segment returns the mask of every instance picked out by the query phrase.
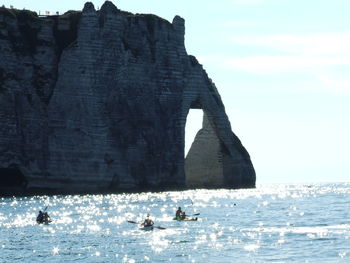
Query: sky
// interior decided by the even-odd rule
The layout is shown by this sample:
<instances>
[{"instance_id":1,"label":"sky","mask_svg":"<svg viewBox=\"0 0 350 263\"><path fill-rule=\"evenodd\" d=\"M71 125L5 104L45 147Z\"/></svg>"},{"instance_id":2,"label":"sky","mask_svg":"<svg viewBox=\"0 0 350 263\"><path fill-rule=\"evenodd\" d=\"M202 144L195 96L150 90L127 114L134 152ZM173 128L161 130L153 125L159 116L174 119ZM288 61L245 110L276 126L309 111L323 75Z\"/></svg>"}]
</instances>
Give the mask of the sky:
<instances>
[{"instance_id":1,"label":"sky","mask_svg":"<svg viewBox=\"0 0 350 263\"><path fill-rule=\"evenodd\" d=\"M350 23L349 15L350 0L217 0L179 0L175 1L153 0L114 0L113 3L120 9L134 13L152 13L171 21L176 14L184 18L186 27L185 42L187 52L197 58L217 87L222 99L234 133L238 136L250 155L257 174L257 183L300 183L349 182L350 174ZM14 0L1 2L7 7L24 8L43 13L47 11L63 13L68 10L82 10L85 1L76 0L46 1L34 0L26 1ZM186 133L186 149L188 149L194 135L201 126L201 110L191 110L187 120ZM92 1L97 9L105 1Z\"/></svg>"}]
</instances>

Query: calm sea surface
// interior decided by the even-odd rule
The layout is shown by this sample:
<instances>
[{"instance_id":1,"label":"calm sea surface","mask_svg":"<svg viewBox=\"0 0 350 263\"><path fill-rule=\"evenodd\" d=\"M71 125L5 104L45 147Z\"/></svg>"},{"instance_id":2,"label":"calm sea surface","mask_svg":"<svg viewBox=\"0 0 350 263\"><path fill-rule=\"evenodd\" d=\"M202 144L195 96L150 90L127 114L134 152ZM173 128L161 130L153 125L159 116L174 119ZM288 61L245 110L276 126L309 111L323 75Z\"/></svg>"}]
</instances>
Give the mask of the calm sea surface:
<instances>
[{"instance_id":1,"label":"calm sea surface","mask_svg":"<svg viewBox=\"0 0 350 263\"><path fill-rule=\"evenodd\" d=\"M350 262L350 183L344 184L274 185L260 185L257 189L243 190L198 190L174 192L107 195L83 195L0 198L0 262L129 262L272 262ZM149 212L157 225L165 228L165 230L141 231L136 224L128 223L127 220L142 221ZM178 222L172 220L178 205L189 214L201 213L197 222ZM53 221L50 225L37 225L35 221L38 211L46 208Z\"/></svg>"}]
</instances>

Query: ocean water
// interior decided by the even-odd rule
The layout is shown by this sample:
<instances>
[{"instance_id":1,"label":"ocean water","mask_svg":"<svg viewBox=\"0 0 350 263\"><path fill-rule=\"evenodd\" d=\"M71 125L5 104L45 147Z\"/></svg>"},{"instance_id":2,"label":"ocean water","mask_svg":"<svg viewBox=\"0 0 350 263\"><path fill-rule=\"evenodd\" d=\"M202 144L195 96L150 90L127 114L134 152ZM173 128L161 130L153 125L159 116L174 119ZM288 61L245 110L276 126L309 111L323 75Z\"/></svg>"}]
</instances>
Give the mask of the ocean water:
<instances>
[{"instance_id":1,"label":"ocean water","mask_svg":"<svg viewBox=\"0 0 350 263\"><path fill-rule=\"evenodd\" d=\"M104 195L82 195L0 198L0 262L126 262L130 263L141 262L296 262L350 262L350 183L344 184L276 185L259 185L257 189L239 190L194 190L174 192ZM180 222L172 220L178 205L189 214L201 213L197 222ZM149 212L156 226L164 227L164 230L142 231L137 224L128 223L127 220L141 222ZM35 221L38 211L46 208L53 221L50 225L38 225Z\"/></svg>"}]
</instances>

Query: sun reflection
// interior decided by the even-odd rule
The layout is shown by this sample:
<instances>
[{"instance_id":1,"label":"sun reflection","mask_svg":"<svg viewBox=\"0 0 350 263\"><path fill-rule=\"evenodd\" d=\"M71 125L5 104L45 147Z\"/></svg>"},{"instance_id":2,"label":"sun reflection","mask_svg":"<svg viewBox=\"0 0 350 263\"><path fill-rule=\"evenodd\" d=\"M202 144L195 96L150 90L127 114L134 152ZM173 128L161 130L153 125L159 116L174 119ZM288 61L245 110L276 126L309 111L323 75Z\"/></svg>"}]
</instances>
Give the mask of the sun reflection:
<instances>
[{"instance_id":1,"label":"sun reflection","mask_svg":"<svg viewBox=\"0 0 350 263\"><path fill-rule=\"evenodd\" d=\"M279 244L281 244L285 243L285 240L284 239L280 239L276 242Z\"/></svg>"},{"instance_id":2,"label":"sun reflection","mask_svg":"<svg viewBox=\"0 0 350 263\"><path fill-rule=\"evenodd\" d=\"M95 231L96 232L101 230L101 227L95 224L91 225L88 225L87 228L88 229L92 231Z\"/></svg>"},{"instance_id":3,"label":"sun reflection","mask_svg":"<svg viewBox=\"0 0 350 263\"><path fill-rule=\"evenodd\" d=\"M56 246L44 250L52 255L71 253L80 257L98 257L94 261L109 262L111 257L119 262L154 262L156 257L164 261L164 255L178 255L182 258L173 258L173 262L184 259L188 262L193 262L196 255L205 259L211 252L224 255L234 252L243 255L261 256L266 248L286 251L301 240L313 245L324 244L329 240L350 240L350 225L345 217L338 220L332 216L332 221L324 222L325 214L313 221L317 204L308 201L314 196L330 193L334 195L335 187L329 187L283 186L279 185L254 189L236 190L193 190L174 192L127 194L29 197L27 198L1 199L0 226L7 239L13 232L17 234L12 243L7 240L0 243L0 248L9 251L19 245L25 246L28 242L28 232L36 243L43 237ZM148 232L139 230L138 225L128 223L127 220L142 222L149 211L156 225L165 227L166 230L155 229ZM190 215L200 213L199 220L195 222L179 222L172 220L178 205ZM35 219L39 210L46 208L53 221L51 225L37 225ZM346 195L350 194L349 190L340 189L336 191L346 193L327 208L336 210L343 203L347 202ZM335 257L348 257L347 251L338 248L334 253ZM43 250L39 246L27 251L41 255ZM64 250L60 238L69 243L71 251Z\"/></svg>"},{"instance_id":4,"label":"sun reflection","mask_svg":"<svg viewBox=\"0 0 350 263\"><path fill-rule=\"evenodd\" d=\"M244 248L244 250L251 251L255 251L259 249L261 247L257 244L248 244L250 245L245 245Z\"/></svg>"},{"instance_id":5,"label":"sun reflection","mask_svg":"<svg viewBox=\"0 0 350 263\"><path fill-rule=\"evenodd\" d=\"M127 253L126 256L125 254L122 260L124 262L129 263L133 263L137 262L133 259L128 257Z\"/></svg>"},{"instance_id":6,"label":"sun reflection","mask_svg":"<svg viewBox=\"0 0 350 263\"><path fill-rule=\"evenodd\" d=\"M213 233L209 235L209 236L212 241L216 241L217 238L216 234Z\"/></svg>"},{"instance_id":7,"label":"sun reflection","mask_svg":"<svg viewBox=\"0 0 350 263\"><path fill-rule=\"evenodd\" d=\"M54 247L52 251L53 255L55 255L59 254L59 248L58 247Z\"/></svg>"}]
</instances>

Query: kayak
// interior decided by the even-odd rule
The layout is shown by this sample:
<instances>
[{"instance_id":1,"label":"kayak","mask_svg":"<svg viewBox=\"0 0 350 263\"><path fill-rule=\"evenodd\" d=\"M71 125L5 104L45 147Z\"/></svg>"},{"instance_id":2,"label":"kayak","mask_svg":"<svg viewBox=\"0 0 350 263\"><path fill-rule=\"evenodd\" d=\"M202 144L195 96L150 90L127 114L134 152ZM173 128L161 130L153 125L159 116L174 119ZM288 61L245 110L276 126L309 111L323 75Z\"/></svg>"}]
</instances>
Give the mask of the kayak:
<instances>
[{"instance_id":1,"label":"kayak","mask_svg":"<svg viewBox=\"0 0 350 263\"><path fill-rule=\"evenodd\" d=\"M37 221L38 224L42 224L47 225L53 221L51 220L45 220L43 221Z\"/></svg>"},{"instance_id":2,"label":"kayak","mask_svg":"<svg viewBox=\"0 0 350 263\"><path fill-rule=\"evenodd\" d=\"M139 229L145 231L150 231L154 229L154 227L152 226L142 226L144 227L140 227Z\"/></svg>"},{"instance_id":3,"label":"kayak","mask_svg":"<svg viewBox=\"0 0 350 263\"><path fill-rule=\"evenodd\" d=\"M147 231L152 230L155 228L163 230L167 229L166 228L159 226L150 225L146 226L142 226L143 224L144 223L139 223L134 221L128 220L127 221L128 223L139 224L143 227L138 228L141 230Z\"/></svg>"},{"instance_id":4,"label":"kayak","mask_svg":"<svg viewBox=\"0 0 350 263\"><path fill-rule=\"evenodd\" d=\"M199 219L197 217L193 218L186 218L182 219L175 217L174 216L173 220L182 221L196 221Z\"/></svg>"}]
</instances>

